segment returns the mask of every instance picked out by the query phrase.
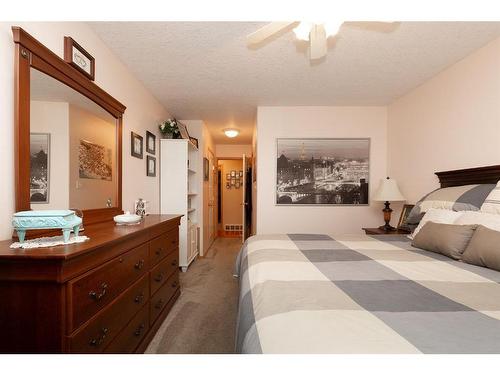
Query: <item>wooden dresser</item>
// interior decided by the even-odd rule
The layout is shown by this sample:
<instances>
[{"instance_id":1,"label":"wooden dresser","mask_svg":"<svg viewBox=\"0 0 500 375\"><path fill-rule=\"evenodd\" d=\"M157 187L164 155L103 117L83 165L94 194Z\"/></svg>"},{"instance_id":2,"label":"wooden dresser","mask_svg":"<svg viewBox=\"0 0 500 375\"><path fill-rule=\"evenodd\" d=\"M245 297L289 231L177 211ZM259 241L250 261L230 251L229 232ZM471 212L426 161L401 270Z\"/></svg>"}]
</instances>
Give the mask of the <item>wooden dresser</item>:
<instances>
[{"instance_id":1,"label":"wooden dresser","mask_svg":"<svg viewBox=\"0 0 500 375\"><path fill-rule=\"evenodd\" d=\"M57 247L23 250L9 248L11 241L0 242L0 353L136 353L144 351L180 294L178 256L180 215L149 215L141 224L134 226L116 226L111 222L86 226L83 234L91 238L83 243Z\"/></svg>"}]
</instances>

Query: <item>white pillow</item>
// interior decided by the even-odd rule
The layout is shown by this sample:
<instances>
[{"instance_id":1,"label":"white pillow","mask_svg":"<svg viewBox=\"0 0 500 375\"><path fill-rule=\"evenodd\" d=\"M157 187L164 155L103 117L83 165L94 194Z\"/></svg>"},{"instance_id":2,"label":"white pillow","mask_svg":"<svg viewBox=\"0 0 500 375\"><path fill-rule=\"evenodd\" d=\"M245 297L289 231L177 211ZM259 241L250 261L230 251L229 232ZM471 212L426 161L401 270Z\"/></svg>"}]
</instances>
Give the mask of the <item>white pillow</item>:
<instances>
[{"instance_id":1,"label":"white pillow","mask_svg":"<svg viewBox=\"0 0 500 375\"><path fill-rule=\"evenodd\" d=\"M466 225L475 224L482 225L488 228L493 230L500 231L500 215L494 214L478 211L466 211L468 212L463 212L462 216L457 219L454 224L461 225Z\"/></svg>"},{"instance_id":2,"label":"white pillow","mask_svg":"<svg viewBox=\"0 0 500 375\"><path fill-rule=\"evenodd\" d=\"M425 223L430 222L445 224L454 224L457 219L467 211L457 211L442 209L430 208L425 214L417 227L409 237L409 238L413 239L417 233L421 230Z\"/></svg>"},{"instance_id":3,"label":"white pillow","mask_svg":"<svg viewBox=\"0 0 500 375\"><path fill-rule=\"evenodd\" d=\"M499 181L496 186L489 194L479 210L482 212L494 214L500 214L500 181Z\"/></svg>"}]
</instances>

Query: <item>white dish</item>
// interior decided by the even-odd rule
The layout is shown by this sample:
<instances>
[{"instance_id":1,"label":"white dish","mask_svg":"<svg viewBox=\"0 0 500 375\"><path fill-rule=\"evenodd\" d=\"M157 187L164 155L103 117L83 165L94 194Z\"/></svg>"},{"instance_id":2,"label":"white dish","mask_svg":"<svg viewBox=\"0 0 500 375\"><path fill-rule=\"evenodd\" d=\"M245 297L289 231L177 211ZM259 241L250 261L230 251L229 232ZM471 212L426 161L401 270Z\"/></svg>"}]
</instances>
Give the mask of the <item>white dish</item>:
<instances>
[{"instance_id":1,"label":"white dish","mask_svg":"<svg viewBox=\"0 0 500 375\"><path fill-rule=\"evenodd\" d=\"M132 214L128 211L124 214L115 216L114 219L115 223L119 225L128 225L137 224L142 220L141 216L133 214Z\"/></svg>"}]
</instances>

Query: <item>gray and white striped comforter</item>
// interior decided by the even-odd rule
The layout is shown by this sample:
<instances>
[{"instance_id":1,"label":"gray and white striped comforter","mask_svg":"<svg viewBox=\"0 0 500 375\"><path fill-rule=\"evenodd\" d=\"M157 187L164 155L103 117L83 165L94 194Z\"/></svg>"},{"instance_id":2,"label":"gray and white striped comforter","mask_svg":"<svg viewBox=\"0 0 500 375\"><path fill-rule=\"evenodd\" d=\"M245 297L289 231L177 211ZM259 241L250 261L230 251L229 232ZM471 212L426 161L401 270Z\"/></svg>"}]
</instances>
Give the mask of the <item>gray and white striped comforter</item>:
<instances>
[{"instance_id":1,"label":"gray and white striped comforter","mask_svg":"<svg viewBox=\"0 0 500 375\"><path fill-rule=\"evenodd\" d=\"M500 353L500 272L459 262L440 255L412 247L404 236L343 236L333 238L327 235L299 234L282 235L260 235L249 238L238 255L235 274L240 277L240 290L236 350L241 353Z\"/></svg>"}]
</instances>

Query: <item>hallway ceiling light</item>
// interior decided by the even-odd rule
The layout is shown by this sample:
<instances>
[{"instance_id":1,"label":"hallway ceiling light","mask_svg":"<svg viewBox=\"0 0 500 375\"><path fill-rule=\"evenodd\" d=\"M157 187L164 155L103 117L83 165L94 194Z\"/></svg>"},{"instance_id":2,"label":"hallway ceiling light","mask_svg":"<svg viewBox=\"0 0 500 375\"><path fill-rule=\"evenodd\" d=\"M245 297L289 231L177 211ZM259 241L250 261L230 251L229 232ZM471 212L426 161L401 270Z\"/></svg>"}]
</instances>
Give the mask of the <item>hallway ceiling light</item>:
<instances>
[{"instance_id":1,"label":"hallway ceiling light","mask_svg":"<svg viewBox=\"0 0 500 375\"><path fill-rule=\"evenodd\" d=\"M234 138L234 137L238 136L239 132L239 130L233 129L225 129L224 132L226 136L230 138Z\"/></svg>"}]
</instances>

